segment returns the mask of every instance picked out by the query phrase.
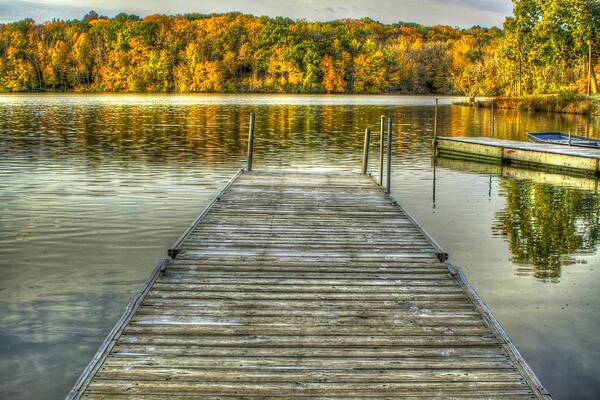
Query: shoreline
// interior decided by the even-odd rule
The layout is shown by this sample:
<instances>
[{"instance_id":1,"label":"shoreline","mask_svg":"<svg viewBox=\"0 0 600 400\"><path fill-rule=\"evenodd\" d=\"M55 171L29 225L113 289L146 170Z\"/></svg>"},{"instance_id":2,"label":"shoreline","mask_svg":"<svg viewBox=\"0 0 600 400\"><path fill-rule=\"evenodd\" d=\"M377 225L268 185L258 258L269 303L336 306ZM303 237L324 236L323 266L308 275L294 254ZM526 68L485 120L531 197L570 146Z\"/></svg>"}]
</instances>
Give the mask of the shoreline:
<instances>
[{"instance_id":1,"label":"shoreline","mask_svg":"<svg viewBox=\"0 0 600 400\"><path fill-rule=\"evenodd\" d=\"M509 109L527 111L547 112L569 114L573 114L593 116L600 116L600 96L574 95L529 95L520 97L497 97L492 99L458 102L454 102L453 105L466 107L487 108L491 108L493 104L496 109Z\"/></svg>"},{"instance_id":2,"label":"shoreline","mask_svg":"<svg viewBox=\"0 0 600 400\"><path fill-rule=\"evenodd\" d=\"M245 95L283 95L306 96L348 97L356 96L375 97L393 96L402 97L407 97L458 98L467 99L470 97L461 94L443 93L445 94L435 93L414 93L392 92L370 93L353 92L343 93L309 92L295 92L291 91L287 92L275 91L243 91L235 92L231 91L215 92L194 92L158 91L82 91L68 90L66 91L24 91L4 92L0 91L0 96L37 95L133 95L172 95L176 96L197 95L222 95L226 96Z\"/></svg>"}]
</instances>

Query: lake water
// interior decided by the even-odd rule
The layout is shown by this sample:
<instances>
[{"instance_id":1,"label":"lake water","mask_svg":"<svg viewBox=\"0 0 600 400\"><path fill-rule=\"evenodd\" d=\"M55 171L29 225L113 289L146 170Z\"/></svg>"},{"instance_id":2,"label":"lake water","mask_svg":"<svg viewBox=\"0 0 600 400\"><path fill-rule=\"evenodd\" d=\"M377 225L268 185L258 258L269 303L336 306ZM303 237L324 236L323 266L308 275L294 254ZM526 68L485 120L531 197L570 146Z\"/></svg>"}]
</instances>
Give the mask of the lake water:
<instances>
[{"instance_id":1,"label":"lake water","mask_svg":"<svg viewBox=\"0 0 600 400\"><path fill-rule=\"evenodd\" d=\"M258 95L230 96L104 95L0 95L0 399L63 399L155 264L216 191L245 162L248 113L257 112L255 167L295 168L322 167L344 170L359 170L363 132L368 125L377 130L381 113L395 117L398 130L394 145L392 191L449 253L451 262L462 267L474 286L501 322L534 371L556 399L594 399L600 391L597 361L600 357L600 253L598 249L600 202L596 181L478 164L441 160L434 167L431 156L433 98L401 96L286 96ZM600 120L581 116L504 111L496 115L496 136L526 141L526 131L557 130L590 135L600 134ZM451 106L452 98L441 98L440 133L447 135L489 135L490 111Z\"/></svg>"}]
</instances>

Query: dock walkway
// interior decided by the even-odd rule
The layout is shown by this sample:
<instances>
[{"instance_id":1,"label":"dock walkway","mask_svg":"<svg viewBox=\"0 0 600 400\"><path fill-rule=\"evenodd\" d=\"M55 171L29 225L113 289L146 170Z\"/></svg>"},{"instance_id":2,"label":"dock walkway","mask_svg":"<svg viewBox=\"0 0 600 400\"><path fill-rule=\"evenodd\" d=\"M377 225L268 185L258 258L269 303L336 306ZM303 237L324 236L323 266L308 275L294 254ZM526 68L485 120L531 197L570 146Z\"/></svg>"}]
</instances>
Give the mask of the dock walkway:
<instances>
[{"instance_id":1,"label":"dock walkway","mask_svg":"<svg viewBox=\"0 0 600 400\"><path fill-rule=\"evenodd\" d=\"M472 160L484 162L500 163L502 162L536 168L550 168L567 172L598 176L600 172L600 149L589 148L574 146L555 145L544 143L515 141L486 137L437 137L435 141L436 149L436 155L443 157Z\"/></svg>"},{"instance_id":2,"label":"dock walkway","mask_svg":"<svg viewBox=\"0 0 600 400\"><path fill-rule=\"evenodd\" d=\"M369 177L359 174L270 171L238 173L169 251L172 259L160 263L88 366L68 397L92 400L163 399L324 399L523 399L550 398L492 315L469 285L461 271L445 263L445 254L418 224Z\"/></svg>"}]
</instances>

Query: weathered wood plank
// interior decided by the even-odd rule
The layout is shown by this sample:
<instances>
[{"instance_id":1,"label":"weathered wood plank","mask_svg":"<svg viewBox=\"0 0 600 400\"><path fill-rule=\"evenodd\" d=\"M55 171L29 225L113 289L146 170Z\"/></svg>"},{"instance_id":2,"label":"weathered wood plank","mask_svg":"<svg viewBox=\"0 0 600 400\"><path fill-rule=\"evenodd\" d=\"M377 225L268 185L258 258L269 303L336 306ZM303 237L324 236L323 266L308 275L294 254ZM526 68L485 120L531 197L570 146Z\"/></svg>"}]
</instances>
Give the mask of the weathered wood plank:
<instances>
[{"instance_id":1,"label":"weathered wood plank","mask_svg":"<svg viewBox=\"0 0 600 400\"><path fill-rule=\"evenodd\" d=\"M376 273L392 274L415 273L421 274L434 273L441 273L448 274L448 269L444 265L432 262L431 257L405 260L380 260L376 259L370 260L346 260L328 261L318 258L313 259L306 257L307 263L303 265L302 260L288 259L272 259L261 256L246 260L235 255L231 257L212 256L198 257L193 259L185 258L179 258L170 263L169 271L221 271L230 272L234 271L247 272L253 271L264 272L276 272L287 273L294 272L341 273L363 273L367 274Z\"/></svg>"},{"instance_id":2,"label":"weathered wood plank","mask_svg":"<svg viewBox=\"0 0 600 400\"><path fill-rule=\"evenodd\" d=\"M287 249L283 248L266 250L263 246L253 248L221 248L213 249L209 248L201 249L184 249L177 255L182 259L193 259L201 257L209 257L232 256L251 258L266 256L285 258L325 258L327 257L340 258L349 253L350 249L343 250L321 249ZM378 249L371 249L357 254L356 259L372 261L385 260L395 262L411 262L420 260L430 262L435 258L435 254L429 249L423 250L423 252L416 252L410 249L400 250L391 253L382 251Z\"/></svg>"},{"instance_id":3,"label":"weathered wood plank","mask_svg":"<svg viewBox=\"0 0 600 400\"><path fill-rule=\"evenodd\" d=\"M364 369L340 368L336 370L310 369L303 367L247 369L235 368L217 368L206 369L179 367L174 368L158 367L151 368L139 366L135 368L125 367L113 367L103 366L96 375L96 379L117 380L187 382L251 382L259 383L290 382L348 383L413 382L417 381L438 382L513 382L521 380L518 371L505 369L495 370L440 370L436 369L415 371L403 370L375 369Z\"/></svg>"},{"instance_id":4,"label":"weathered wood plank","mask_svg":"<svg viewBox=\"0 0 600 400\"><path fill-rule=\"evenodd\" d=\"M435 394L469 391L475 392L481 390L522 390L527 387L525 383L517 381L505 382L389 382L382 383L368 382L361 383L293 382L263 382L259 383L239 382L184 382L128 381L94 379L88 388L90 393L138 393L142 394L151 393L178 393L235 394L244 393L250 395L269 395L275 393L279 395L297 394L301 393L305 395L328 395L332 394L341 395L383 393L381 394L410 393L416 392Z\"/></svg>"},{"instance_id":5,"label":"weathered wood plank","mask_svg":"<svg viewBox=\"0 0 600 400\"><path fill-rule=\"evenodd\" d=\"M431 311L440 310L475 310L474 306L464 301L464 298L449 301L429 300L403 300L395 301L387 299L372 301L365 301L356 299L344 300L323 300L314 298L299 300L261 300L257 299L247 300L234 300L212 299L207 300L146 298L142 305L147 305L174 308L182 307L195 308L201 308L209 310L218 309L234 312L239 309L265 310L269 309L290 310L304 310L308 311L323 310L331 311L336 310L351 310L376 311L382 310L387 313L399 312L409 310L426 314Z\"/></svg>"},{"instance_id":6,"label":"weathered wood plank","mask_svg":"<svg viewBox=\"0 0 600 400\"><path fill-rule=\"evenodd\" d=\"M313 268L311 273L301 269L295 270L278 268L270 270L252 271L235 271L223 269L209 269L203 266L198 268L189 268L185 266L171 266L165 282L179 281L183 282L188 281L198 282L202 280L225 280L234 279L242 281L247 280L257 281L286 279L292 276L297 280L303 280L319 282L334 280L369 281L395 281L410 282L418 281L432 283L429 281L443 281L448 282L448 272L441 269L437 271L429 269L425 270L416 268L408 271L400 270L382 273L376 270L369 272L360 272L348 273L344 271L340 272L335 269L328 271L324 268L317 273Z\"/></svg>"},{"instance_id":7,"label":"weathered wood plank","mask_svg":"<svg viewBox=\"0 0 600 400\"><path fill-rule=\"evenodd\" d=\"M171 329L167 327L146 329L139 326L129 326L123 337L129 336L133 338L120 342L122 346L130 342L134 345L149 343L154 345L161 344L167 346L208 346L233 347L230 354L234 355L237 347L260 347L278 349L272 356L284 351L291 352L297 347L303 346L297 350L300 354L317 349L340 348L347 348L357 354L396 354L404 349L393 348L387 349L382 346L444 347L457 346L497 346L498 342L495 337L483 334L474 329L469 330L463 329L458 332L445 332L439 329L417 329L400 331L391 329L375 331L370 334L363 334L356 330L333 336L326 334L327 330L321 330L320 334L308 333L304 334L300 329L290 332L278 332L258 334L250 332L233 334L222 330L215 330L201 337L193 332L182 329ZM145 348L148 352L174 350L166 348ZM117 347L126 352L129 347ZM338 356L344 354L338 351ZM260 332L267 332L266 328ZM203 350L193 348L189 350Z\"/></svg>"},{"instance_id":8,"label":"weathered wood plank","mask_svg":"<svg viewBox=\"0 0 600 400\"><path fill-rule=\"evenodd\" d=\"M330 300L380 301L423 300L427 300L432 301L437 300L441 301L446 300L466 300L465 294L459 291L451 293L391 293L369 292L365 293L357 292L345 293L333 292L329 293L317 292L298 292L294 293L282 292L224 292L170 291L155 291L149 293L146 297L152 299L156 298L169 299L187 299L208 300L212 299L231 300L303 300L316 299L329 301Z\"/></svg>"},{"instance_id":9,"label":"weathered wood plank","mask_svg":"<svg viewBox=\"0 0 600 400\"><path fill-rule=\"evenodd\" d=\"M395 333L399 327L415 326L424 327L442 327L444 333L450 332L457 327L465 327L469 326L480 327L485 326L482 320L471 316L463 317L456 316L431 318L421 318L417 315L407 316L401 320L398 316L378 316L366 315L338 316L330 315L325 318L321 316L284 316L280 314L271 316L226 315L228 317L214 316L165 313L157 314L145 314L139 313L132 319L131 324L140 325L184 325L188 326L221 325L247 326L252 325L273 325L278 327L284 325L304 326L307 331L309 327L322 326L334 326L338 328L350 326L355 327L369 326L369 328L384 327Z\"/></svg>"},{"instance_id":10,"label":"weathered wood plank","mask_svg":"<svg viewBox=\"0 0 600 400\"><path fill-rule=\"evenodd\" d=\"M239 255L230 253L228 254L197 256L193 261L179 256L174 260L170 260L170 265L192 265L196 267L201 267L215 265L224 265L243 266L247 265L272 266L293 266L305 268L314 268L323 266L348 267L402 267L406 266L424 268L429 267L446 268L445 264L441 263L434 257L426 254L412 254L412 259L408 253L405 258L397 258L386 255L374 257L363 257L361 253L351 254L345 254L339 257L334 258L325 256L301 256L293 254L286 256L273 256L265 254L261 254L253 258L249 258Z\"/></svg>"},{"instance_id":11,"label":"weathered wood plank","mask_svg":"<svg viewBox=\"0 0 600 400\"><path fill-rule=\"evenodd\" d=\"M462 400L467 399L490 400L504 400L508 399L515 400L530 400L534 398L530 390L495 390L491 391L466 392L450 394L448 393L436 394L426 393L421 395L414 393L395 393L392 395L372 395L366 394L358 396L350 395L334 396L306 396L301 393L294 395L277 396L277 394L256 396L238 395L225 395L195 394L191 395L170 393L168 396L169 400L188 400L192 399L209 400L271 400L294 399L307 399L308 397L312 400L375 400L421 400L425 399L432 400ZM161 400L165 398L165 394L122 394L112 393L108 394L104 393L86 393L83 397L84 399L93 400Z\"/></svg>"},{"instance_id":12,"label":"weathered wood plank","mask_svg":"<svg viewBox=\"0 0 600 400\"><path fill-rule=\"evenodd\" d=\"M171 279L162 283L158 283L154 286L153 291L191 291L216 292L265 292L272 293L276 292L297 293L313 292L318 293L342 293L353 292L368 293L372 292L381 293L387 292L396 293L462 293L461 288L453 283L446 281L427 281L414 283L407 281L405 285L391 282L387 284L368 281L337 282L333 281L317 282L311 281L300 283L294 283L290 281L279 283L275 280L268 280L252 282L246 282L238 280L232 280L228 283L226 280L192 283L180 280L175 281Z\"/></svg>"},{"instance_id":13,"label":"weathered wood plank","mask_svg":"<svg viewBox=\"0 0 600 400\"><path fill-rule=\"evenodd\" d=\"M255 357L188 357L182 356L176 357L154 356L119 356L115 355L106 360L104 367L134 368L139 367L202 368L233 368L240 369L247 368L251 369L266 368L286 368L295 367L319 369L347 370L351 368L360 369L413 370L470 370L507 369L516 371L508 357L470 358L443 358L439 357L419 358L400 358L390 360L384 363L380 358L358 358L350 361L346 358L335 358Z\"/></svg>"},{"instance_id":14,"label":"weathered wood plank","mask_svg":"<svg viewBox=\"0 0 600 400\"><path fill-rule=\"evenodd\" d=\"M263 285L278 286L282 285L305 286L317 286L321 285L336 286L360 286L364 287L371 286L387 286L396 287L425 286L459 287L458 284L448 279L447 276L434 276L429 276L416 275L414 279L406 278L390 277L387 279L381 279L374 276L369 277L328 278L316 276L308 276L289 278L255 277L234 276L226 277L216 277L213 275L207 278L205 274L194 274L188 273L184 275L180 274L171 274L163 280L159 285L163 286L177 284L214 285Z\"/></svg>"},{"instance_id":15,"label":"weathered wood plank","mask_svg":"<svg viewBox=\"0 0 600 400\"><path fill-rule=\"evenodd\" d=\"M285 308L257 309L242 308L232 309L221 308L217 309L205 309L196 307L174 306L165 306L143 305L137 311L136 315L191 316L218 317L224 316L237 317L267 317L271 318L292 317L307 317L320 318L329 317L333 318L348 317L354 317L373 320L377 317L394 318L411 318L441 320L450 319L474 319L480 321L480 315L475 311L465 311L461 310L453 312L449 311L418 310L380 309L370 309L365 308L356 310L350 309L339 310L322 307L315 309L298 309L290 307Z\"/></svg>"},{"instance_id":16,"label":"weathered wood plank","mask_svg":"<svg viewBox=\"0 0 600 400\"><path fill-rule=\"evenodd\" d=\"M313 344L313 348L300 341L291 344L303 347L275 347L272 342L261 347L259 344L245 345L241 342L236 348L233 342L237 338L231 338L227 345L219 347L210 343L208 337L202 339L202 343L209 343L205 346L198 345L193 338L188 340L150 335L145 338L153 342L146 344L118 344L110 355L143 357L151 355L199 357L291 357L299 358L312 357L326 357L338 359L356 360L364 358L379 358L384 364L391 360L406 357L451 357L455 355L464 358L495 358L507 355L500 346L491 339L486 342L478 339L470 341L466 340L457 341L452 338L439 338L434 341L427 337L418 338L413 342L409 342L408 336L404 342L405 346L401 346L388 342L379 347L348 347L340 346L340 341L337 346L327 342ZM137 336L141 341L145 337ZM365 343L361 339L360 344Z\"/></svg>"},{"instance_id":17,"label":"weathered wood plank","mask_svg":"<svg viewBox=\"0 0 600 400\"><path fill-rule=\"evenodd\" d=\"M190 336L200 336L233 335L237 336L250 335L261 335L268 331L270 335L294 336L305 335L306 337L328 335L334 330L337 336L371 336L375 335L420 336L438 335L443 336L458 336L481 335L485 341L485 335L489 335L489 328L482 326L449 326L435 327L431 326L375 325L366 324L360 325L355 324L349 325L336 324L323 320L320 325L312 325L308 326L287 324L283 323L243 325L234 320L219 321L199 320L195 322L179 321L175 318L163 319L141 319L139 317L130 322L124 333L132 334L137 333L161 335Z\"/></svg>"}]
</instances>

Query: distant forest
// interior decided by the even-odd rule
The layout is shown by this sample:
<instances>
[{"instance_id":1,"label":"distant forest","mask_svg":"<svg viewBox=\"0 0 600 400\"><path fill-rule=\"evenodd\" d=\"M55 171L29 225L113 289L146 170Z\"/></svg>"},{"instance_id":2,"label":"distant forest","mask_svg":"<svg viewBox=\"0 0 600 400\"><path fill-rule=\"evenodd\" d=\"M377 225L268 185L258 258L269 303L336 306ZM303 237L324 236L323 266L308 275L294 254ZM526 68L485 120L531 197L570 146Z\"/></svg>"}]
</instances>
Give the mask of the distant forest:
<instances>
[{"instance_id":1,"label":"distant forest","mask_svg":"<svg viewBox=\"0 0 600 400\"><path fill-rule=\"evenodd\" d=\"M377 93L493 95L512 95L584 91L587 84L588 41L593 40L595 71L599 71L600 2L596 0L514 0L514 15L506 19L503 29L475 27L467 29L438 26L428 27L412 23L383 24L369 19L322 22L251 16L235 13L216 15L189 14L174 16L153 15L143 18L122 13L111 19L90 11L82 20L57 20L39 25L30 19L0 25L0 92L47 91L116 92L279 92L302 93Z\"/></svg>"}]
</instances>

